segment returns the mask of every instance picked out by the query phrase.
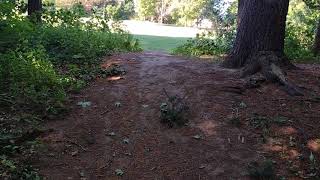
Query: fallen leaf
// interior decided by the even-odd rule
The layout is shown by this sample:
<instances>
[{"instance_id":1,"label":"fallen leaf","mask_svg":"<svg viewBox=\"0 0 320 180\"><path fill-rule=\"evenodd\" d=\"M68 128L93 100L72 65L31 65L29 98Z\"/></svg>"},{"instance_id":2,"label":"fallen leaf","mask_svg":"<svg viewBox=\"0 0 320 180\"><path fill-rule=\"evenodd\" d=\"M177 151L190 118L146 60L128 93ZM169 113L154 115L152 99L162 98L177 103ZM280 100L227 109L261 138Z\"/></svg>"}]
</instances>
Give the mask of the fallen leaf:
<instances>
[{"instance_id":1,"label":"fallen leaf","mask_svg":"<svg viewBox=\"0 0 320 180\"><path fill-rule=\"evenodd\" d=\"M121 169L116 169L115 172L117 176L123 176L124 174L123 170Z\"/></svg>"},{"instance_id":2,"label":"fallen leaf","mask_svg":"<svg viewBox=\"0 0 320 180\"><path fill-rule=\"evenodd\" d=\"M110 136L115 136L116 135L115 132L111 132L106 135Z\"/></svg>"},{"instance_id":3,"label":"fallen leaf","mask_svg":"<svg viewBox=\"0 0 320 180\"><path fill-rule=\"evenodd\" d=\"M116 81L124 78L120 76L114 76L112 77L107 78L108 81Z\"/></svg>"},{"instance_id":4,"label":"fallen leaf","mask_svg":"<svg viewBox=\"0 0 320 180\"><path fill-rule=\"evenodd\" d=\"M242 102L238 105L242 108L246 108L248 106L243 102Z\"/></svg>"},{"instance_id":5,"label":"fallen leaf","mask_svg":"<svg viewBox=\"0 0 320 180\"><path fill-rule=\"evenodd\" d=\"M71 153L72 156L74 156L78 154L79 153L77 149L76 151L72 152Z\"/></svg>"},{"instance_id":6,"label":"fallen leaf","mask_svg":"<svg viewBox=\"0 0 320 180\"><path fill-rule=\"evenodd\" d=\"M148 106L150 105L145 105L145 104L141 106L144 108L150 107Z\"/></svg>"},{"instance_id":7,"label":"fallen leaf","mask_svg":"<svg viewBox=\"0 0 320 180\"><path fill-rule=\"evenodd\" d=\"M121 103L119 102L115 102L115 106L117 107L121 107Z\"/></svg>"},{"instance_id":8,"label":"fallen leaf","mask_svg":"<svg viewBox=\"0 0 320 180\"><path fill-rule=\"evenodd\" d=\"M83 107L81 108L85 108L91 106L91 102L89 101L81 101L77 103L77 105Z\"/></svg>"},{"instance_id":9,"label":"fallen leaf","mask_svg":"<svg viewBox=\"0 0 320 180\"><path fill-rule=\"evenodd\" d=\"M123 139L123 142L126 144L128 144L130 140L128 138L124 138L126 139Z\"/></svg>"},{"instance_id":10,"label":"fallen leaf","mask_svg":"<svg viewBox=\"0 0 320 180\"><path fill-rule=\"evenodd\" d=\"M197 135L192 136L193 138L198 140L201 139L201 136L197 134Z\"/></svg>"}]
</instances>

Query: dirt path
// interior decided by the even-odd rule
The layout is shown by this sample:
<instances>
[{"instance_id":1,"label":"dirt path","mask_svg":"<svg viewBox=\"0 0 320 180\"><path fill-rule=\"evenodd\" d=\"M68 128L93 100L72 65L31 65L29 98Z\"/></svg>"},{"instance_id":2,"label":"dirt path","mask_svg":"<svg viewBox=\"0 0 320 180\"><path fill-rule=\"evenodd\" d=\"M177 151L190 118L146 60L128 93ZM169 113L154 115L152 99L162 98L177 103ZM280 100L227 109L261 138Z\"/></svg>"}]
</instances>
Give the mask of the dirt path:
<instances>
[{"instance_id":1,"label":"dirt path","mask_svg":"<svg viewBox=\"0 0 320 180\"><path fill-rule=\"evenodd\" d=\"M234 77L235 71L223 69L212 63L190 60L159 53L146 53L136 54L126 54L115 56L106 61L105 65L112 63L117 63L124 67L126 72L122 79L113 81L102 79L96 81L92 85L75 96L72 102L72 110L66 119L48 122L48 126L54 130L41 139L49 144L37 161L36 166L40 168L40 172L49 179L57 180L70 179L126 179L135 180L150 179L169 180L246 179L246 167L249 162L262 159L264 155L263 149L258 134L247 128L238 128L231 125L228 120L242 102L259 95L260 91L267 91L273 88L273 84L258 91L253 89L250 93L240 94L224 91L225 86L242 86L244 82ZM192 105L189 125L181 128L170 128L160 123L160 104L166 100L163 91L163 87L171 94L188 95L187 102ZM256 101L252 98L251 104L247 103L251 108L242 113L248 114L255 110L262 111L264 109L254 109ZM84 108L76 104L81 101L88 101L93 104ZM121 178L114 172L120 168L124 173ZM279 90L268 94L276 93L288 97ZM200 139L193 138L196 135L201 135Z\"/></svg>"}]
</instances>

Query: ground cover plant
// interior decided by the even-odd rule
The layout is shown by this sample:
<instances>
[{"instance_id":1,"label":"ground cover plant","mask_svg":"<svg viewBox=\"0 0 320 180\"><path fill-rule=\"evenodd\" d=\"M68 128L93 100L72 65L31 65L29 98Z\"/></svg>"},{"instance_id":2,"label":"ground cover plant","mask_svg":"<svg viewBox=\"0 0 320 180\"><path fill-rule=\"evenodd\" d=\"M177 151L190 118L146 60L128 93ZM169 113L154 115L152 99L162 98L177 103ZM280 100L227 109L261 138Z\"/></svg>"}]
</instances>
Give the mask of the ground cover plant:
<instances>
[{"instance_id":1,"label":"ground cover plant","mask_svg":"<svg viewBox=\"0 0 320 180\"><path fill-rule=\"evenodd\" d=\"M52 6L44 6L41 18L41 23L37 23L32 16L25 16L26 5L22 2L0 1L0 107L1 111L0 120L0 158L0 179L40 179L35 170L25 163L29 160L40 145L35 138L46 131L40 128L43 121L61 116L67 109L65 105L69 93L78 91L96 77L111 74L108 70L101 69L99 65L102 58L115 52L134 51L139 50L139 44L132 36L118 28L106 24L108 20L92 15L90 23L83 22L80 18L83 12L77 8L53 10Z\"/></svg>"}]
</instances>

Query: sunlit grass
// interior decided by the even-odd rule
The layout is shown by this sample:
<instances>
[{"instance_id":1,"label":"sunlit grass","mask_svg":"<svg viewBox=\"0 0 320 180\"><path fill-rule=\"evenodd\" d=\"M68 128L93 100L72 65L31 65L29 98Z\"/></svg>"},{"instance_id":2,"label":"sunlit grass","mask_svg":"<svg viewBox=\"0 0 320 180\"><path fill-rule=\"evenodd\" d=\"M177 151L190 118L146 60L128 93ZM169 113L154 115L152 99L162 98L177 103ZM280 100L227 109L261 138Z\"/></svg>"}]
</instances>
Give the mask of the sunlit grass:
<instances>
[{"instance_id":1,"label":"sunlit grass","mask_svg":"<svg viewBox=\"0 0 320 180\"><path fill-rule=\"evenodd\" d=\"M157 36L139 35L134 35L135 38L139 39L140 43L142 47L145 51L154 51L171 52L171 50L180 45L184 44L190 38L174 37L167 37Z\"/></svg>"}]
</instances>

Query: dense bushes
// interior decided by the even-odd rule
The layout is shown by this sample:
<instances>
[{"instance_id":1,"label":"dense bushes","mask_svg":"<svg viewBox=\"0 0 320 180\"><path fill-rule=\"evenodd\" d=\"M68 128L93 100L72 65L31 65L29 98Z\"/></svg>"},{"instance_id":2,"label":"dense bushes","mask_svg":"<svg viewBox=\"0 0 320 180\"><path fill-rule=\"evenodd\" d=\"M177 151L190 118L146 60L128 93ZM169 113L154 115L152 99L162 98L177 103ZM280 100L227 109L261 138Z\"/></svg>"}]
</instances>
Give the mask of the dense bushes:
<instances>
[{"instance_id":1,"label":"dense bushes","mask_svg":"<svg viewBox=\"0 0 320 180\"><path fill-rule=\"evenodd\" d=\"M317 62L317 57L314 57L311 50L314 42L315 34L318 20L320 17L319 10L311 9L301 0L291 1L287 19L287 27L285 43L285 50L286 54L289 58L294 59L300 61L316 60ZM319 62L319 57L318 60Z\"/></svg>"},{"instance_id":2,"label":"dense bushes","mask_svg":"<svg viewBox=\"0 0 320 180\"><path fill-rule=\"evenodd\" d=\"M4 65L5 69L3 71L2 83L6 85L1 91L5 90L9 96L12 96L16 106L20 105L15 109L19 110L24 105L24 109L27 108L29 112L36 111L38 114L47 115L47 113L57 113L53 111L62 106L62 104L66 97L64 86L65 80L62 76L57 74L46 53L45 50L40 47L40 48L23 50L18 49L9 52L1 56L1 65Z\"/></svg>"},{"instance_id":3,"label":"dense bushes","mask_svg":"<svg viewBox=\"0 0 320 180\"><path fill-rule=\"evenodd\" d=\"M0 179L38 179L36 173L23 163L26 157L33 154L36 145L35 136L39 131L38 126L42 120L55 117L65 110L64 104L66 103L68 92L77 91L89 82L104 72L99 65L102 57L114 52L125 51L135 51L140 49L138 43L127 33L118 28L108 26L107 20L95 15L88 17L90 22L86 23L81 19L81 8L72 8L72 10L52 10L48 8L43 12L42 23L34 24L28 17L24 16L24 4L14 4L1 0L0 5L0 109ZM22 157L18 156L18 154L29 154Z\"/></svg>"}]
</instances>

